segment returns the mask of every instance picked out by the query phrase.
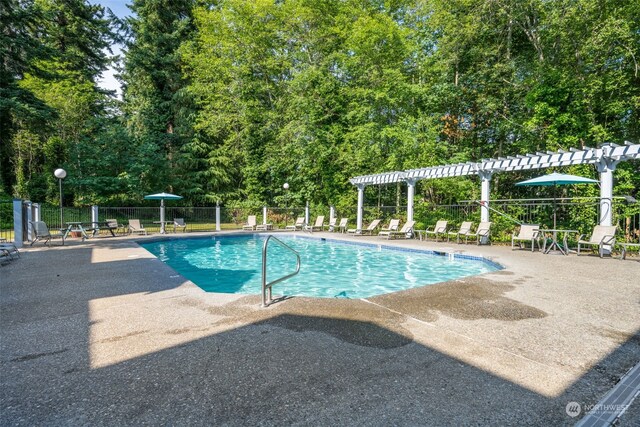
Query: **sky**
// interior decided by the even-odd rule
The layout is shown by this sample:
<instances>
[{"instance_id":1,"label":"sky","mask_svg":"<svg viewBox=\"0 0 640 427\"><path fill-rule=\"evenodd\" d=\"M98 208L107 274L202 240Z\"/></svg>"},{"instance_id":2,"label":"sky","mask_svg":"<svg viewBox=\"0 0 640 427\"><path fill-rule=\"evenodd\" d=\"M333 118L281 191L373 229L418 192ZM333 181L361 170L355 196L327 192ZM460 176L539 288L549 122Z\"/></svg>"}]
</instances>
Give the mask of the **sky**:
<instances>
[{"instance_id":1,"label":"sky","mask_svg":"<svg viewBox=\"0 0 640 427\"><path fill-rule=\"evenodd\" d=\"M127 0L90 0L90 3L101 5L112 10L115 15L121 18L131 15L131 12L126 5L131 1ZM116 79L114 75L116 70L110 68L103 73L98 81L99 86L106 89L117 91L117 96L121 98L121 89L120 84ZM121 53L121 45L112 45L112 50L114 55Z\"/></svg>"}]
</instances>

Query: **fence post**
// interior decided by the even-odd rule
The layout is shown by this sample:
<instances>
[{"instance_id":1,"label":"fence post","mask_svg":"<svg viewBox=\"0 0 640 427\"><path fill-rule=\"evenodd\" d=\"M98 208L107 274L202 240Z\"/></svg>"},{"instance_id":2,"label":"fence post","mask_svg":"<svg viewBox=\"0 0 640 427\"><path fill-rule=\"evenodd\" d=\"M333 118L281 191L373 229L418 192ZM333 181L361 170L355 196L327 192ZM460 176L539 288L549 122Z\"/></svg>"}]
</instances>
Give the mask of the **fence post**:
<instances>
[{"instance_id":1,"label":"fence post","mask_svg":"<svg viewBox=\"0 0 640 427\"><path fill-rule=\"evenodd\" d=\"M26 238L28 241L32 241L32 231L30 225L33 220L32 203L29 201L25 201L23 208L23 210L26 205L26 223L24 228L22 229L25 230L26 228Z\"/></svg>"},{"instance_id":2,"label":"fence post","mask_svg":"<svg viewBox=\"0 0 640 427\"><path fill-rule=\"evenodd\" d=\"M309 203L307 200L305 210L305 224L308 225L309 225Z\"/></svg>"},{"instance_id":3,"label":"fence post","mask_svg":"<svg viewBox=\"0 0 640 427\"><path fill-rule=\"evenodd\" d=\"M265 206L263 206L263 225L266 225L268 223L267 218L267 207Z\"/></svg>"},{"instance_id":4,"label":"fence post","mask_svg":"<svg viewBox=\"0 0 640 427\"><path fill-rule=\"evenodd\" d=\"M33 221L41 221L41 217L40 204L38 203L34 203L32 204L33 210Z\"/></svg>"},{"instance_id":5,"label":"fence post","mask_svg":"<svg viewBox=\"0 0 640 427\"><path fill-rule=\"evenodd\" d=\"M91 209L92 225L95 229L96 228L98 227L99 219L99 207L96 205L92 205Z\"/></svg>"},{"instance_id":6,"label":"fence post","mask_svg":"<svg viewBox=\"0 0 640 427\"><path fill-rule=\"evenodd\" d=\"M406 182L408 187L407 188L407 221L414 221L414 204L415 186L417 181L414 179L407 179Z\"/></svg>"},{"instance_id":7,"label":"fence post","mask_svg":"<svg viewBox=\"0 0 640 427\"><path fill-rule=\"evenodd\" d=\"M220 220L220 206L218 201L216 204L216 231L221 231Z\"/></svg>"},{"instance_id":8,"label":"fence post","mask_svg":"<svg viewBox=\"0 0 640 427\"><path fill-rule=\"evenodd\" d=\"M23 214L22 216L23 203L21 199L13 199L13 208L14 230L14 235L13 242L17 248L23 246Z\"/></svg>"},{"instance_id":9,"label":"fence post","mask_svg":"<svg viewBox=\"0 0 640 427\"><path fill-rule=\"evenodd\" d=\"M357 233L360 234L362 233L363 223L364 197L364 192L365 184L357 184L358 194L357 218L357 226L356 224Z\"/></svg>"}]
</instances>

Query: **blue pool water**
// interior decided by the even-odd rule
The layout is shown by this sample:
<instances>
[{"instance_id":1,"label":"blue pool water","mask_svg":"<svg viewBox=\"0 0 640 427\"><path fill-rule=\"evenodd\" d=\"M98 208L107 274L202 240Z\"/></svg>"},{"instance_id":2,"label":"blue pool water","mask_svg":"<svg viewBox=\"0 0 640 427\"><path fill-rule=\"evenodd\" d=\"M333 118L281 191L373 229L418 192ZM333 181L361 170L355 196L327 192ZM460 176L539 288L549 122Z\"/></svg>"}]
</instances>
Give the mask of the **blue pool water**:
<instances>
[{"instance_id":1,"label":"blue pool water","mask_svg":"<svg viewBox=\"0 0 640 427\"><path fill-rule=\"evenodd\" d=\"M298 275L274 286L274 295L329 297L362 298L416 287L497 270L500 266L483 260L454 258L420 251L399 250L370 244L351 244L315 238L277 236L284 242L300 253L301 269ZM206 291L228 293L257 294L261 293L261 269L262 249L266 235L250 235L168 240L140 244L171 267ZM267 278L273 280L295 270L295 256L276 244L269 244Z\"/></svg>"}]
</instances>

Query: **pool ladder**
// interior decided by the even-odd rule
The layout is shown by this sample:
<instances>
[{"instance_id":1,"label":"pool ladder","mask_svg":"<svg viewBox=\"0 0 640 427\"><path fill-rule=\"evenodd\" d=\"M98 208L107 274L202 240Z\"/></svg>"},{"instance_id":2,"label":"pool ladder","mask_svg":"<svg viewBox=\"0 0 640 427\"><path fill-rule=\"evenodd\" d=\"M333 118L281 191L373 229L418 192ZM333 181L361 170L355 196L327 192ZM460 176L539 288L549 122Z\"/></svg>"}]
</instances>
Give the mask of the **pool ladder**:
<instances>
[{"instance_id":1,"label":"pool ladder","mask_svg":"<svg viewBox=\"0 0 640 427\"><path fill-rule=\"evenodd\" d=\"M298 274L300 270L300 258L299 253L277 238L272 235L269 235L264 243L262 253L262 307L266 307L272 303L272 287L276 284L292 277ZM272 239L286 249L295 254L297 261L295 272L289 274L267 283L267 251L269 243Z\"/></svg>"}]
</instances>

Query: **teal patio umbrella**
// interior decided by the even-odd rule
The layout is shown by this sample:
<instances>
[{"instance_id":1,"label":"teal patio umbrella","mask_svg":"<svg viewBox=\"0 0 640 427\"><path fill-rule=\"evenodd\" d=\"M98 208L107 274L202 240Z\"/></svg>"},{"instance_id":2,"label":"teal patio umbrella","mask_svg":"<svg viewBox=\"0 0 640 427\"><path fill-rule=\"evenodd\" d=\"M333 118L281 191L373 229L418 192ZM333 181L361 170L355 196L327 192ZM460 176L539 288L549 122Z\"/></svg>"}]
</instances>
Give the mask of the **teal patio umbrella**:
<instances>
[{"instance_id":1,"label":"teal patio umbrella","mask_svg":"<svg viewBox=\"0 0 640 427\"><path fill-rule=\"evenodd\" d=\"M165 209L164 200L178 200L184 198L181 196L163 192L161 193L153 194L145 196L144 195L144 199L153 200L161 200L160 211L160 217L161 227L160 234L166 234L165 225Z\"/></svg>"},{"instance_id":2,"label":"teal patio umbrella","mask_svg":"<svg viewBox=\"0 0 640 427\"><path fill-rule=\"evenodd\" d=\"M514 184L517 186L553 186L554 188L553 194L554 198L553 203L553 228L556 229L556 205L555 188L557 185L580 184L587 184L598 183L599 181L592 179L575 175L555 173L556 172L524 181Z\"/></svg>"}]
</instances>

